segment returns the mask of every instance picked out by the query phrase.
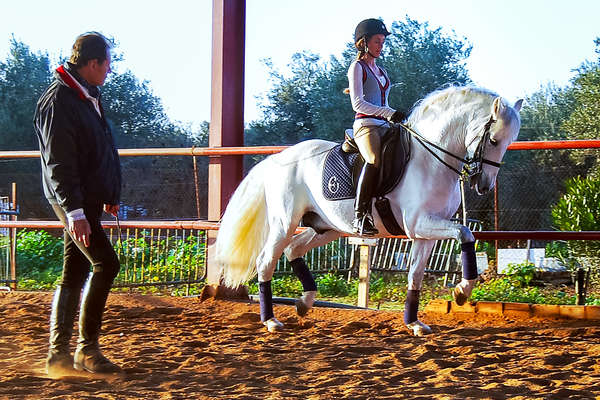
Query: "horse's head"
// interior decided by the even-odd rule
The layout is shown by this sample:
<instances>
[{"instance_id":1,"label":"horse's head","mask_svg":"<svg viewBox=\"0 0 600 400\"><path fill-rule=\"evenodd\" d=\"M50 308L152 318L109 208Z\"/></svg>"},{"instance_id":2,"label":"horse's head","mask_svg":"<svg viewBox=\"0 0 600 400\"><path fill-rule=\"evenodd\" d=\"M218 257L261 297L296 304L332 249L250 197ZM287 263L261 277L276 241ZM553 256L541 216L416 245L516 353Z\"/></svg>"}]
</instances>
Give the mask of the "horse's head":
<instances>
[{"instance_id":1,"label":"horse's head","mask_svg":"<svg viewBox=\"0 0 600 400\"><path fill-rule=\"evenodd\" d=\"M484 118L474 119L466 139L467 159L471 162L466 166L470 176L471 188L475 189L478 194L485 194L494 188L501 161L509 145L517 138L520 128L520 120L519 113L523 100L518 100L512 107L500 97L496 97L492 103L490 114Z\"/></svg>"}]
</instances>

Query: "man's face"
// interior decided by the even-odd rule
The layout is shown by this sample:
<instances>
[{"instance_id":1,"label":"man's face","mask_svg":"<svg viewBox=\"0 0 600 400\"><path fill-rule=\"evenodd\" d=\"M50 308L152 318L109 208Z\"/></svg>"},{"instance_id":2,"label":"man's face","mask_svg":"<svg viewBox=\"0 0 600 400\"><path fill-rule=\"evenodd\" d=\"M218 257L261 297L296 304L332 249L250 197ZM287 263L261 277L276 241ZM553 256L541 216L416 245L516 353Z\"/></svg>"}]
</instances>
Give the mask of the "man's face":
<instances>
[{"instance_id":1,"label":"man's face","mask_svg":"<svg viewBox=\"0 0 600 400\"><path fill-rule=\"evenodd\" d=\"M109 49L107 52L106 59L101 63L97 60L90 60L91 71L91 75L89 83L95 86L102 86L105 81L107 76L111 71L110 65L111 61L111 55Z\"/></svg>"}]
</instances>

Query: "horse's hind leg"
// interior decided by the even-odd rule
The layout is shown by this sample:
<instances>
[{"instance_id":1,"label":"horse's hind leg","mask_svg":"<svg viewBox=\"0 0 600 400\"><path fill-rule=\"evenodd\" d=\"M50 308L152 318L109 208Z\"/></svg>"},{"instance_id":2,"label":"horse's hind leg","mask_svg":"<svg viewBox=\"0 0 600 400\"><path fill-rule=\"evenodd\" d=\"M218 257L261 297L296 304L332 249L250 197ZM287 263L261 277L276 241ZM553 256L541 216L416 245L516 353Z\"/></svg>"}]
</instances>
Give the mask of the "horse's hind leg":
<instances>
[{"instance_id":1,"label":"horse's hind leg","mask_svg":"<svg viewBox=\"0 0 600 400\"><path fill-rule=\"evenodd\" d=\"M296 300L296 311L299 316L305 316L312 307L317 293L317 287L313 277L304 260L303 257L309 250L326 244L340 237L340 233L332 230L319 234L312 228L308 228L301 233L294 236L284 252L291 265L293 271L300 281L303 287L303 293L300 299Z\"/></svg>"},{"instance_id":2,"label":"horse's hind leg","mask_svg":"<svg viewBox=\"0 0 600 400\"><path fill-rule=\"evenodd\" d=\"M287 231L280 225L275 228L271 228L266 242L256 261L258 276L260 310L261 320L271 333L283 327L283 324L275 318L273 309L271 281L279 258L290 239Z\"/></svg>"}]
</instances>

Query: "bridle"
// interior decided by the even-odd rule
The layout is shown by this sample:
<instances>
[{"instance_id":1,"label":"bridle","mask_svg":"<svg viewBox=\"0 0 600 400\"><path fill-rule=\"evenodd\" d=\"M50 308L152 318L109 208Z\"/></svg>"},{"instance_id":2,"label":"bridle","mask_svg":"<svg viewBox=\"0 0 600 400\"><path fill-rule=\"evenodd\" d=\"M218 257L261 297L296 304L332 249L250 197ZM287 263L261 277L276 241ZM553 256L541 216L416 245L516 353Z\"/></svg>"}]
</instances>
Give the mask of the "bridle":
<instances>
[{"instance_id":1,"label":"bridle","mask_svg":"<svg viewBox=\"0 0 600 400\"><path fill-rule=\"evenodd\" d=\"M425 138L408 126L401 123L398 124L404 128L428 151L439 161L447 167L456 173L461 177L465 175L472 179L482 173L483 165L486 164L499 168L502 164L485 158L485 145L490 140L491 125L497 121L492 115L484 127L484 132L472 157L463 158L454 154ZM432 147L463 163L462 172L445 161L430 148Z\"/></svg>"}]
</instances>

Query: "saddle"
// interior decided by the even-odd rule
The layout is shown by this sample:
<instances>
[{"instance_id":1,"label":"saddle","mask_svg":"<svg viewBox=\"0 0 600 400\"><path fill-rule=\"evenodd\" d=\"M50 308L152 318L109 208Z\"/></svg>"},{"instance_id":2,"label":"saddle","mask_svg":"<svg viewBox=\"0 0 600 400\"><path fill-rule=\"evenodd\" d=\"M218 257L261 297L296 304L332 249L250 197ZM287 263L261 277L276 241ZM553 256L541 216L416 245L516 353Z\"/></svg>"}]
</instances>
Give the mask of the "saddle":
<instances>
[{"instance_id":1,"label":"saddle","mask_svg":"<svg viewBox=\"0 0 600 400\"><path fill-rule=\"evenodd\" d=\"M402 230L398 225L389 206L389 200L384 196L395 188L400 181L404 173L406 165L410 158L410 135L404 128L398 125L394 125L388 129L382 139L381 154L381 164L374 194L376 199L375 206L383 220L387 230L393 234L403 234ZM360 154L354 139L352 130L346 130L345 141L341 144L334 147L329 151L325 159L322 180L322 191L325 198L332 201L355 198L358 179L365 161Z\"/></svg>"}]
</instances>

